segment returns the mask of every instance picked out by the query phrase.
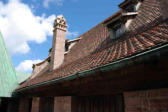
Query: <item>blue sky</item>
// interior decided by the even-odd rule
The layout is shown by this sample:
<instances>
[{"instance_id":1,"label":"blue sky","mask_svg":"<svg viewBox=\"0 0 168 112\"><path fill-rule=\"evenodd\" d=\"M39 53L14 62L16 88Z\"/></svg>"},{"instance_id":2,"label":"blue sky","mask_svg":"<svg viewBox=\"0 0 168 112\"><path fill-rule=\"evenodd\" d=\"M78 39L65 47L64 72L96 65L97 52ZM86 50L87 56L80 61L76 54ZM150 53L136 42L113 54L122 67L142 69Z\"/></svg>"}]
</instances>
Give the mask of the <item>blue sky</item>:
<instances>
[{"instance_id":1,"label":"blue sky","mask_svg":"<svg viewBox=\"0 0 168 112\"><path fill-rule=\"evenodd\" d=\"M44 59L48 56L48 51L51 47L52 37L52 28L53 22L56 16L60 14L64 15L67 21L68 27L68 31L67 38L72 39L84 33L105 19L110 16L118 10L118 4L124 0L0 0L0 29L3 35L8 48L12 58L13 63L17 70L25 72L31 72L31 68L32 64L40 61Z\"/></svg>"}]
</instances>

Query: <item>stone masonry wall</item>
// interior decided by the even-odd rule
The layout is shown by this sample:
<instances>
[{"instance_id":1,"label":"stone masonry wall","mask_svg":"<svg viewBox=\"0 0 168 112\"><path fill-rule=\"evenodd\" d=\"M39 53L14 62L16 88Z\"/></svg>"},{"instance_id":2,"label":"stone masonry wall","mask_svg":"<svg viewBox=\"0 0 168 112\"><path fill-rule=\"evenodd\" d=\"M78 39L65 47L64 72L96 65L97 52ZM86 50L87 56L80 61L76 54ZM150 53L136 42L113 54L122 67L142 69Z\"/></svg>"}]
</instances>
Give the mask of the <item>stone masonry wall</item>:
<instances>
[{"instance_id":1,"label":"stone masonry wall","mask_svg":"<svg viewBox=\"0 0 168 112\"><path fill-rule=\"evenodd\" d=\"M167 9L168 4L168 0L160 0L161 6L163 17L163 19L167 19L168 17L168 7Z\"/></svg>"},{"instance_id":2,"label":"stone masonry wall","mask_svg":"<svg viewBox=\"0 0 168 112\"><path fill-rule=\"evenodd\" d=\"M54 98L52 97L42 97L40 98L40 102L39 111L42 112L53 112L54 106Z\"/></svg>"},{"instance_id":3,"label":"stone masonry wall","mask_svg":"<svg viewBox=\"0 0 168 112\"><path fill-rule=\"evenodd\" d=\"M29 105L30 107L29 103L29 99L27 98L21 98L19 102L19 112L29 112Z\"/></svg>"},{"instance_id":4,"label":"stone masonry wall","mask_svg":"<svg viewBox=\"0 0 168 112\"><path fill-rule=\"evenodd\" d=\"M62 97L55 97L54 102L54 112L71 112L71 97L69 96L64 96Z\"/></svg>"},{"instance_id":5,"label":"stone masonry wall","mask_svg":"<svg viewBox=\"0 0 168 112\"><path fill-rule=\"evenodd\" d=\"M66 31L61 30L59 29L55 29L54 35L53 38L52 52L51 57L51 65L50 63L51 69L50 67L51 71L57 68L62 64L64 60L65 46L65 41Z\"/></svg>"},{"instance_id":6,"label":"stone masonry wall","mask_svg":"<svg viewBox=\"0 0 168 112\"><path fill-rule=\"evenodd\" d=\"M140 91L132 92L126 92L124 93L125 107L125 112L168 112L168 89L159 89L157 90Z\"/></svg>"},{"instance_id":7,"label":"stone masonry wall","mask_svg":"<svg viewBox=\"0 0 168 112\"><path fill-rule=\"evenodd\" d=\"M40 100L40 98L36 97L34 97L32 101L32 107L31 112L39 112Z\"/></svg>"},{"instance_id":8,"label":"stone masonry wall","mask_svg":"<svg viewBox=\"0 0 168 112\"><path fill-rule=\"evenodd\" d=\"M45 62L39 65L36 65L32 73L31 79L32 78L33 78L37 76L38 74L39 76L39 74L42 70L48 66L49 66L49 63L46 59Z\"/></svg>"}]
</instances>

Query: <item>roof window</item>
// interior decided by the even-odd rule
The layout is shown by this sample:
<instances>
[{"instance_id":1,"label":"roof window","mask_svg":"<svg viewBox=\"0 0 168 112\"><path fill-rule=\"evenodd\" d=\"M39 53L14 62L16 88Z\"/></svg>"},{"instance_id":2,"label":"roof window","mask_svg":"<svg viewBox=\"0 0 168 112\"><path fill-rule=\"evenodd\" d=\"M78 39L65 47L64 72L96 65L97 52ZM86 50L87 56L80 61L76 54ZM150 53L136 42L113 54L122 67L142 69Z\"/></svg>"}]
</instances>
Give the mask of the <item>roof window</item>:
<instances>
[{"instance_id":1,"label":"roof window","mask_svg":"<svg viewBox=\"0 0 168 112\"><path fill-rule=\"evenodd\" d=\"M65 55L68 51L69 53L69 51L81 38L78 37L78 38L71 40L66 40L65 45Z\"/></svg>"},{"instance_id":2,"label":"roof window","mask_svg":"<svg viewBox=\"0 0 168 112\"><path fill-rule=\"evenodd\" d=\"M110 17L112 18L104 22L104 23L107 27L108 28L110 33L110 37L111 39L115 39L120 37L125 33L128 31L129 31L129 27L131 23L134 18L138 13L136 12L129 12L125 13L121 12L117 12L113 17Z\"/></svg>"},{"instance_id":3,"label":"roof window","mask_svg":"<svg viewBox=\"0 0 168 112\"><path fill-rule=\"evenodd\" d=\"M126 29L124 24L118 23L120 24L118 24L115 26L109 29L110 33L110 37L111 39L115 39L121 36L125 33Z\"/></svg>"},{"instance_id":4,"label":"roof window","mask_svg":"<svg viewBox=\"0 0 168 112\"><path fill-rule=\"evenodd\" d=\"M126 0L118 6L125 12L137 12L140 7L142 3L142 0Z\"/></svg>"}]
</instances>

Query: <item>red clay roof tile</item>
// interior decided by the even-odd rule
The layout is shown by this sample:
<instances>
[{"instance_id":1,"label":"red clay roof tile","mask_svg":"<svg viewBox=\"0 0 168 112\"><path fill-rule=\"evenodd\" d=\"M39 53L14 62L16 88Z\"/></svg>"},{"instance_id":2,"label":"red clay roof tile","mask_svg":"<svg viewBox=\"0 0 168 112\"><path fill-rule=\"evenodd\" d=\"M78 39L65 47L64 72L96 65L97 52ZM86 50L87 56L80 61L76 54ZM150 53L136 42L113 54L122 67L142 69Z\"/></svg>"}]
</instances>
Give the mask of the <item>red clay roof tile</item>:
<instances>
[{"instance_id":1,"label":"red clay roof tile","mask_svg":"<svg viewBox=\"0 0 168 112\"><path fill-rule=\"evenodd\" d=\"M52 72L46 72L41 75L39 75L33 79L29 80L28 80L19 87L19 89L24 87L33 85L38 84L42 82L47 81L58 78L67 76L79 72L107 64L115 61L147 50L166 43L168 42L168 22L162 22L161 24L162 19L161 18L162 14L161 13L160 4L159 0L144 0L142 5L139 10L139 13L135 18L130 26L131 30L130 34L126 34L118 39L114 40L111 40L109 34L108 30L103 24L104 21L93 28L84 34L80 36L81 38L77 44L73 47L65 57L65 60L63 64L57 69ZM110 20L113 16L109 18L108 17L107 21Z\"/></svg>"}]
</instances>

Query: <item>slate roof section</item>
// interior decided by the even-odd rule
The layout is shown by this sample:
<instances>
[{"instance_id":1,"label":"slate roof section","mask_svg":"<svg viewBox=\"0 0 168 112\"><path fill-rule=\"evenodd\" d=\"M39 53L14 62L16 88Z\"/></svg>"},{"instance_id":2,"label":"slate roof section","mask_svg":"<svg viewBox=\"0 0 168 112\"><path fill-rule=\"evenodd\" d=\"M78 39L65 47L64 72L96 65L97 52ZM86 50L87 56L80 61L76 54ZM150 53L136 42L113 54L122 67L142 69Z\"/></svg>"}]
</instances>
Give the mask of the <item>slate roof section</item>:
<instances>
[{"instance_id":1,"label":"slate roof section","mask_svg":"<svg viewBox=\"0 0 168 112\"><path fill-rule=\"evenodd\" d=\"M52 72L47 72L47 69L45 72L31 80L28 80L19 87L19 88L23 88L29 86L37 84L54 79L67 76L73 74L86 70L89 70L95 67L101 66L130 56L143 52L168 43L168 20L164 21L162 20L162 16L160 3L159 0L144 0L142 5L140 8L138 13L139 13L133 21L131 25L131 32L127 34L123 35L123 36L116 40L112 40L110 39L108 29L103 25L104 21L93 28L84 34L80 36L81 40L72 48L70 52L66 55L65 60L61 67L57 69ZM106 21L113 17L114 16L110 16Z\"/></svg>"}]
</instances>

